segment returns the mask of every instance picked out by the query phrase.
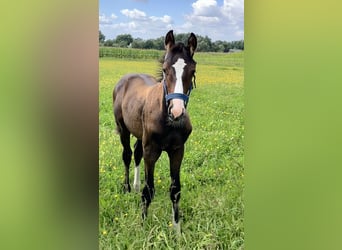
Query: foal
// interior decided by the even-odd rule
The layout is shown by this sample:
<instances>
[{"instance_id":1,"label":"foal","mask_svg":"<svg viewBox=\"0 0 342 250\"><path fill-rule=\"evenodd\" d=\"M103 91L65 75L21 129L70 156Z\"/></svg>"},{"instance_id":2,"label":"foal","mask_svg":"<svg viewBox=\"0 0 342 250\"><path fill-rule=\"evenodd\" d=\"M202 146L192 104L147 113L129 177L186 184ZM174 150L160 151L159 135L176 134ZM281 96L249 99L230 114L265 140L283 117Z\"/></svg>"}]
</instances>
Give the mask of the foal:
<instances>
[{"instance_id":1,"label":"foal","mask_svg":"<svg viewBox=\"0 0 342 250\"><path fill-rule=\"evenodd\" d=\"M180 231L179 216L179 201L181 196L180 169L184 153L184 144L193 129L186 108L193 85L196 63L193 59L194 52L197 46L197 38L193 33L189 36L187 45L180 43L175 44L173 32L171 29L165 36L165 47L166 51L163 63L163 78L160 83L152 76L144 74L129 74L120 79L114 89L113 96L113 105L115 120L123 148L122 156L125 166L125 175L124 188L126 192L131 192L129 181L129 167L132 156L132 151L130 147L130 133L137 138L134 148L135 171L133 187L136 191L140 191L140 160L144 157L145 179L145 185L142 191L142 217L146 218L148 208L154 196L155 191L154 184L154 171L155 163L160 156L162 151L166 151L169 157L171 181L170 190L170 198L172 202L173 223L177 231Z\"/></svg>"}]
</instances>

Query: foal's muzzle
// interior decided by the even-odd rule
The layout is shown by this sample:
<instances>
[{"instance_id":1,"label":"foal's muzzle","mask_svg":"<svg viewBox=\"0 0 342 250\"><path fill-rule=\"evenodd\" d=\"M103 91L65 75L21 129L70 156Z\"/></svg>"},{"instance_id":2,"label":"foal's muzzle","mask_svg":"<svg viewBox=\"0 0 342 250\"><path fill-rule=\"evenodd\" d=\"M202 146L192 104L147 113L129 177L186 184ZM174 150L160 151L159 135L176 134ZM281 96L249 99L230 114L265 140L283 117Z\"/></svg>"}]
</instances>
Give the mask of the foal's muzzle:
<instances>
[{"instance_id":1,"label":"foal's muzzle","mask_svg":"<svg viewBox=\"0 0 342 250\"><path fill-rule=\"evenodd\" d=\"M168 113L168 117L173 121L178 121L184 114L189 100L189 96L191 91L191 87L189 90L187 94L179 93L168 93L165 80L164 78L163 84L165 99L167 109Z\"/></svg>"},{"instance_id":2,"label":"foal's muzzle","mask_svg":"<svg viewBox=\"0 0 342 250\"><path fill-rule=\"evenodd\" d=\"M174 106L175 105L171 104L168 107L168 114L169 118L173 121L178 121L176 120L182 119L180 118L184 115L185 111L185 108L183 107L177 110L173 110Z\"/></svg>"}]
</instances>

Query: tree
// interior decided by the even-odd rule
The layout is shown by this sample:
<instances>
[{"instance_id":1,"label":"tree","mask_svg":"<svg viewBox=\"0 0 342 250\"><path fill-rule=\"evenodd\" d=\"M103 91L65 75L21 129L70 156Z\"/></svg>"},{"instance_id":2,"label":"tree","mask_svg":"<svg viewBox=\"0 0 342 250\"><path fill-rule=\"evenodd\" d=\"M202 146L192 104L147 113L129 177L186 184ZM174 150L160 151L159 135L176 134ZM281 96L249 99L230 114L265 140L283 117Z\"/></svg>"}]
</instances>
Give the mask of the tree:
<instances>
[{"instance_id":1,"label":"tree","mask_svg":"<svg viewBox=\"0 0 342 250\"><path fill-rule=\"evenodd\" d=\"M164 39L165 41L164 37L159 37L161 38L154 39L153 42L153 49L162 50L164 50L165 46L164 45Z\"/></svg>"},{"instance_id":2,"label":"tree","mask_svg":"<svg viewBox=\"0 0 342 250\"><path fill-rule=\"evenodd\" d=\"M236 49L240 49L243 50L244 48L244 40L239 40L241 41L235 41L231 42L232 46L232 48Z\"/></svg>"},{"instance_id":3,"label":"tree","mask_svg":"<svg viewBox=\"0 0 342 250\"><path fill-rule=\"evenodd\" d=\"M132 48L136 48L140 49L143 48L144 42L144 40L140 38L137 38L133 40L132 44Z\"/></svg>"},{"instance_id":4,"label":"tree","mask_svg":"<svg viewBox=\"0 0 342 250\"><path fill-rule=\"evenodd\" d=\"M133 39L131 35L129 34L121 34L123 35L118 35L115 40L115 43L120 47L126 47L133 42Z\"/></svg>"},{"instance_id":5,"label":"tree","mask_svg":"<svg viewBox=\"0 0 342 250\"><path fill-rule=\"evenodd\" d=\"M184 42L182 43L187 44L188 39L190 35L190 33L179 33L181 34L176 34L175 37L175 41L178 42Z\"/></svg>"},{"instance_id":6,"label":"tree","mask_svg":"<svg viewBox=\"0 0 342 250\"><path fill-rule=\"evenodd\" d=\"M154 47L153 39L148 39L150 40L147 40L144 44L143 48L146 49L153 49Z\"/></svg>"},{"instance_id":7,"label":"tree","mask_svg":"<svg viewBox=\"0 0 342 250\"><path fill-rule=\"evenodd\" d=\"M109 39L105 41L103 45L105 46L112 47L114 44L114 40Z\"/></svg>"},{"instance_id":8,"label":"tree","mask_svg":"<svg viewBox=\"0 0 342 250\"><path fill-rule=\"evenodd\" d=\"M104 43L105 39L105 35L99 30L99 43L102 44Z\"/></svg>"},{"instance_id":9,"label":"tree","mask_svg":"<svg viewBox=\"0 0 342 250\"><path fill-rule=\"evenodd\" d=\"M197 37L198 44L197 51L202 52L208 52L213 51L211 39L207 36L204 37L199 35Z\"/></svg>"},{"instance_id":10,"label":"tree","mask_svg":"<svg viewBox=\"0 0 342 250\"><path fill-rule=\"evenodd\" d=\"M212 43L212 51L215 52L223 52L224 50L223 42L224 44L224 42L220 40L217 41L214 41L216 42Z\"/></svg>"},{"instance_id":11,"label":"tree","mask_svg":"<svg viewBox=\"0 0 342 250\"><path fill-rule=\"evenodd\" d=\"M99 33L99 40L100 44L104 46L119 47L126 47L144 49L149 49L164 50L164 43L165 37L161 37L153 39L144 40L140 38L134 38L129 34L122 34L117 36L116 39L110 40L112 39L105 40L105 37L100 30ZM227 41L218 40L214 42L207 36L196 35L197 37L197 51L202 52L229 52L230 49L239 49L244 50L244 40L227 42ZM175 42L182 42L187 45L190 33L181 33L175 35Z\"/></svg>"}]
</instances>

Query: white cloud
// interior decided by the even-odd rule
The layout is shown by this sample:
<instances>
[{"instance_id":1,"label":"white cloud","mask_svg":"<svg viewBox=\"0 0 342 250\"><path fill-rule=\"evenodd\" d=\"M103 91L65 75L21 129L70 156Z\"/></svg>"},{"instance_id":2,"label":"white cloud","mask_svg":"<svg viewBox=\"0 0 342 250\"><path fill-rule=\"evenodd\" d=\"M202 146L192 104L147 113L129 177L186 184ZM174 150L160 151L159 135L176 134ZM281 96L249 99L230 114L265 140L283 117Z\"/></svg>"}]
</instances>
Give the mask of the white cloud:
<instances>
[{"instance_id":1,"label":"white cloud","mask_svg":"<svg viewBox=\"0 0 342 250\"><path fill-rule=\"evenodd\" d=\"M114 14L111 14L110 18L109 16L108 18L105 14L101 14L100 16L99 14L99 24L102 25L110 25L114 22L112 21L118 17Z\"/></svg>"},{"instance_id":2,"label":"white cloud","mask_svg":"<svg viewBox=\"0 0 342 250\"><path fill-rule=\"evenodd\" d=\"M142 11L135 9L131 10L127 9L123 9L122 11L121 9L121 13L126 16L133 19L144 19L146 17L146 13Z\"/></svg>"},{"instance_id":3,"label":"white cloud","mask_svg":"<svg viewBox=\"0 0 342 250\"><path fill-rule=\"evenodd\" d=\"M235 35L238 37L244 37L244 31L243 30L239 30L235 32Z\"/></svg>"},{"instance_id":4,"label":"white cloud","mask_svg":"<svg viewBox=\"0 0 342 250\"><path fill-rule=\"evenodd\" d=\"M110 19L105 16L105 14L101 14L103 15L99 15L99 21L100 25L103 24L101 25L111 24L112 22Z\"/></svg>"},{"instance_id":5,"label":"white cloud","mask_svg":"<svg viewBox=\"0 0 342 250\"><path fill-rule=\"evenodd\" d=\"M154 16L149 16L144 12L140 10L136 9L123 9L119 12L124 16L122 17L118 17L113 14L117 19L117 23L109 22L105 22L104 15L101 17L100 15L100 27L101 31L112 34L111 36L108 36L108 38L115 38L118 34L128 33L135 37L151 38L155 38L164 35L166 31L173 28L173 21L170 15Z\"/></svg>"},{"instance_id":6,"label":"white cloud","mask_svg":"<svg viewBox=\"0 0 342 250\"><path fill-rule=\"evenodd\" d=\"M136 29L137 26L135 22L133 21L134 22L129 22L128 24L128 28L131 29Z\"/></svg>"},{"instance_id":7,"label":"white cloud","mask_svg":"<svg viewBox=\"0 0 342 250\"><path fill-rule=\"evenodd\" d=\"M170 16L166 15L164 15L162 19L163 22L166 23L171 23L172 22L172 18Z\"/></svg>"},{"instance_id":8,"label":"white cloud","mask_svg":"<svg viewBox=\"0 0 342 250\"><path fill-rule=\"evenodd\" d=\"M212 25L216 25L220 23L220 18L216 16L194 16L190 18L192 22L193 21L195 23L205 24L207 26Z\"/></svg>"},{"instance_id":9,"label":"white cloud","mask_svg":"<svg viewBox=\"0 0 342 250\"><path fill-rule=\"evenodd\" d=\"M156 21L160 21L164 23L171 23L172 21L171 17L167 15L162 16L164 17L159 17L153 16L149 17L150 20L154 22Z\"/></svg>"},{"instance_id":10,"label":"white cloud","mask_svg":"<svg viewBox=\"0 0 342 250\"><path fill-rule=\"evenodd\" d=\"M195 2L192 5L194 12L193 14L196 16L212 16L216 14L219 10L217 6L217 2L214 0L199 0Z\"/></svg>"},{"instance_id":11,"label":"white cloud","mask_svg":"<svg viewBox=\"0 0 342 250\"><path fill-rule=\"evenodd\" d=\"M189 30L193 28L193 24L190 22L188 21L186 22L180 26L180 29L185 30Z\"/></svg>"},{"instance_id":12,"label":"white cloud","mask_svg":"<svg viewBox=\"0 0 342 250\"><path fill-rule=\"evenodd\" d=\"M224 0L222 11L222 14L226 17L231 21L234 22L238 22L242 19L243 21L244 9L244 4L243 0Z\"/></svg>"},{"instance_id":13,"label":"white cloud","mask_svg":"<svg viewBox=\"0 0 342 250\"><path fill-rule=\"evenodd\" d=\"M194 30L202 35L207 35L214 40L227 40L227 36L229 40L236 40L243 39L244 21L244 0L224 0L222 5L220 7L216 0L196 0L192 5L192 13L185 16L186 22L181 28L185 29L192 26Z\"/></svg>"}]
</instances>

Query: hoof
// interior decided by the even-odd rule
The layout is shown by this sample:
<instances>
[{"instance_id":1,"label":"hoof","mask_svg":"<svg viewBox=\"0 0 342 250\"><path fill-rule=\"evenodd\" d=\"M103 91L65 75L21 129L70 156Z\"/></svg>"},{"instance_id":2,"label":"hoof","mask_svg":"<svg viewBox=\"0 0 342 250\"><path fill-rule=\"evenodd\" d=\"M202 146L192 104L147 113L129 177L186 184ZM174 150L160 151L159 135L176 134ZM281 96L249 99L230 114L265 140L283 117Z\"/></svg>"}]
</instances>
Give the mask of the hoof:
<instances>
[{"instance_id":1,"label":"hoof","mask_svg":"<svg viewBox=\"0 0 342 250\"><path fill-rule=\"evenodd\" d=\"M181 235L181 229L180 222L177 223L173 222L173 227L175 231L176 235L179 235L177 236Z\"/></svg>"},{"instance_id":2,"label":"hoof","mask_svg":"<svg viewBox=\"0 0 342 250\"><path fill-rule=\"evenodd\" d=\"M143 221L146 220L147 216L147 206L146 202L143 201L142 204L142 219Z\"/></svg>"},{"instance_id":3,"label":"hoof","mask_svg":"<svg viewBox=\"0 0 342 250\"><path fill-rule=\"evenodd\" d=\"M129 184L123 184L123 189L125 193L129 192L127 193L131 192L131 188Z\"/></svg>"},{"instance_id":4,"label":"hoof","mask_svg":"<svg viewBox=\"0 0 342 250\"><path fill-rule=\"evenodd\" d=\"M133 187L135 191L135 192L139 193L140 191L140 183L135 183L134 182Z\"/></svg>"}]
</instances>

